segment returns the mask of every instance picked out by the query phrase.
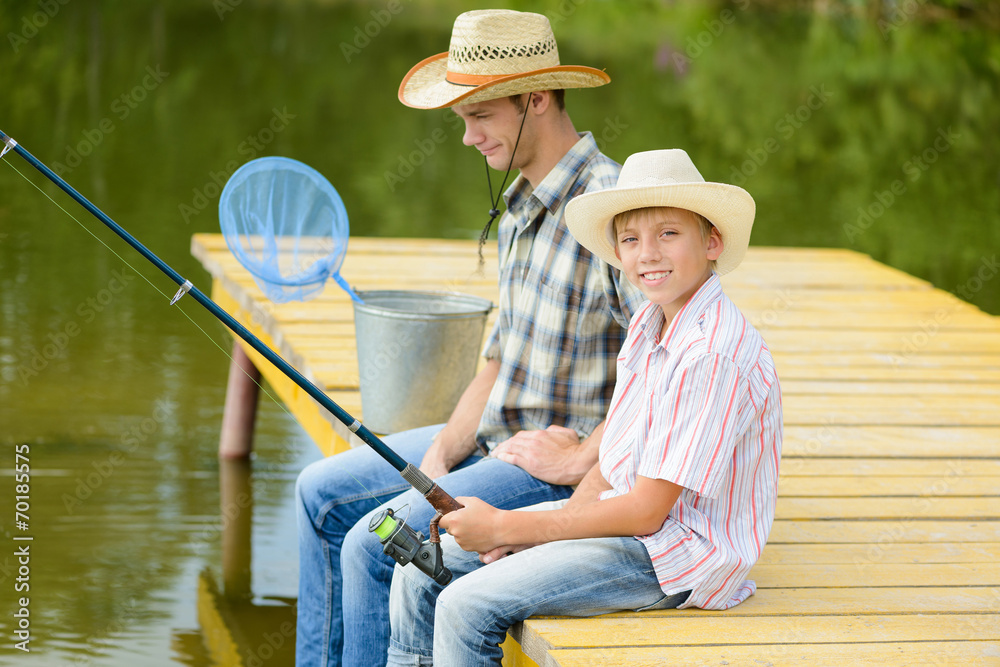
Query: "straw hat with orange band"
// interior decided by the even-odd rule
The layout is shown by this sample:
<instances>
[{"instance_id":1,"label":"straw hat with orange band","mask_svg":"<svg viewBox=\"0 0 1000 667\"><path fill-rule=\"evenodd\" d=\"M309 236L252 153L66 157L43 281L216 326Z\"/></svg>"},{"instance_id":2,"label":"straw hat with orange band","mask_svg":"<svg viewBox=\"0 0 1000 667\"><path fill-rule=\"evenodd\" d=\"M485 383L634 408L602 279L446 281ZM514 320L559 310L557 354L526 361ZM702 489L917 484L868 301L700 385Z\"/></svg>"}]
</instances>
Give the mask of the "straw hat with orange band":
<instances>
[{"instance_id":1,"label":"straw hat with orange band","mask_svg":"<svg viewBox=\"0 0 1000 667\"><path fill-rule=\"evenodd\" d=\"M535 91L596 87L609 83L610 77L601 70L583 66L561 65L555 39L549 21L544 15L506 10L478 10L460 14L454 22L449 51L426 59L414 66L403 79L398 92L401 103L414 108L433 109L484 101Z\"/></svg>"}]
</instances>

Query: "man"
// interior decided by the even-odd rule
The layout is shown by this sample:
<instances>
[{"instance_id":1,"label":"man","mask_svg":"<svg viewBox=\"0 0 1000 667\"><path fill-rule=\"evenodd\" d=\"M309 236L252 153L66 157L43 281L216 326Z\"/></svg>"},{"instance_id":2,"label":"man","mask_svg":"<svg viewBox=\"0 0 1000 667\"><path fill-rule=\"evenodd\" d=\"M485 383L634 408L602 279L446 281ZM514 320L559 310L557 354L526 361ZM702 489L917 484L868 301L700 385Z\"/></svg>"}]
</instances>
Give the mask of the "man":
<instances>
[{"instance_id":1,"label":"man","mask_svg":"<svg viewBox=\"0 0 1000 667\"><path fill-rule=\"evenodd\" d=\"M398 95L404 104L420 109L451 107L465 122L464 144L476 147L493 169L521 172L504 194L508 210L499 222L500 277L499 315L483 351L488 363L467 388L447 423L391 435L384 441L406 460L417 464L449 494L478 497L504 510L567 497L595 463L604 419L614 387L616 358L631 314L643 297L618 272L577 244L563 224L564 205L576 194L610 187L616 183L619 166L600 153L591 135L577 133L563 105L563 89L601 86L610 80L603 72L587 67L560 65L554 36L544 15L486 9L459 15L454 25L449 51L420 62L404 78ZM389 638L388 594L394 564L368 530L369 520L383 502L397 510L408 504L407 524L425 533L434 510L386 464L368 448L359 448L308 466L296 486L300 544L300 591L298 605L297 664L304 665L338 664L343 645L343 665L384 664Z\"/></svg>"}]
</instances>

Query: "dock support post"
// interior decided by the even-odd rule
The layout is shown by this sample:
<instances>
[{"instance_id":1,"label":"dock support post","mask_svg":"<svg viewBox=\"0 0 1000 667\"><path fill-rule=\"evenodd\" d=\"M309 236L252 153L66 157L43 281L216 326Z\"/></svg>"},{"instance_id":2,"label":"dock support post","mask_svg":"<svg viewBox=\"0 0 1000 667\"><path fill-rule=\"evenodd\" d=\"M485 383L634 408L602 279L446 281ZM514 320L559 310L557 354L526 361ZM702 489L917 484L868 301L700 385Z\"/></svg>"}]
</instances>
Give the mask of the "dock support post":
<instances>
[{"instance_id":1,"label":"dock support post","mask_svg":"<svg viewBox=\"0 0 1000 667\"><path fill-rule=\"evenodd\" d=\"M261 374L244 351L240 343L236 341L234 345L228 381L219 448L219 457L223 459L248 458L252 449L252 442Z\"/></svg>"},{"instance_id":2,"label":"dock support post","mask_svg":"<svg viewBox=\"0 0 1000 667\"><path fill-rule=\"evenodd\" d=\"M252 600L252 527L253 506L252 463L245 459L225 459L220 462L220 507L223 530L221 535L223 595L227 600L243 602Z\"/></svg>"}]
</instances>

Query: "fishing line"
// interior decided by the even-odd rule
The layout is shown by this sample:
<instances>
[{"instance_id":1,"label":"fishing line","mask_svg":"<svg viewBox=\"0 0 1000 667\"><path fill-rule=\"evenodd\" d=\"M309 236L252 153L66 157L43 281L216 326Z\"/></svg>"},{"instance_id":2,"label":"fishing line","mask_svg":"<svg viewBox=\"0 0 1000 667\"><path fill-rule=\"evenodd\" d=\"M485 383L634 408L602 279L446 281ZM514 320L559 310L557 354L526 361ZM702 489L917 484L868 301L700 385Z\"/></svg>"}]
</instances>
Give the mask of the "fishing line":
<instances>
[{"instance_id":1,"label":"fishing line","mask_svg":"<svg viewBox=\"0 0 1000 667\"><path fill-rule=\"evenodd\" d=\"M519 143L531 101L531 93L528 93L528 99L522 110L523 114L514 148L512 152L504 178L499 187L497 195L494 200L491 180L490 169L487 156L483 155L486 169L491 208L488 213L490 217L480 235L478 247L479 265L481 270L484 265L483 247L488 238L489 232L494 221L500 214L498 207L504 192L504 187L509 176Z\"/></svg>"},{"instance_id":2,"label":"fishing line","mask_svg":"<svg viewBox=\"0 0 1000 667\"><path fill-rule=\"evenodd\" d=\"M411 563L443 586L451 580L451 572L444 566L437 521L446 514L462 508L461 504L419 468L403 459L362 423L343 409L322 389L296 369L229 313L141 243L132 235L4 132L0 131L0 140L7 146L0 156L12 149L171 279L180 287L170 301L171 306L188 294L229 329L326 410L399 472L400 476L422 495L437 512L430 522L430 538L425 542L422 536L404 523L394 520L390 508L373 517L368 530L377 534L383 545L383 551L401 565ZM364 489L378 502L377 497L355 478ZM199 330L208 335L199 325Z\"/></svg>"},{"instance_id":3,"label":"fishing line","mask_svg":"<svg viewBox=\"0 0 1000 667\"><path fill-rule=\"evenodd\" d=\"M13 170L42 194L60 210L75 222L85 231L140 277L156 291L165 298L171 298L169 293L163 291L140 271L133 266L113 248L62 206L46 192L19 170L9 160L1 159ZM179 303L175 303L179 311L234 364L234 359L230 352L192 318ZM274 396L256 379L239 364L235 364L270 400L278 406L290 417L295 420L294 414L289 411L285 404ZM379 498L347 469L348 473L371 498L381 505ZM8 151L4 150L0 158Z\"/></svg>"}]
</instances>

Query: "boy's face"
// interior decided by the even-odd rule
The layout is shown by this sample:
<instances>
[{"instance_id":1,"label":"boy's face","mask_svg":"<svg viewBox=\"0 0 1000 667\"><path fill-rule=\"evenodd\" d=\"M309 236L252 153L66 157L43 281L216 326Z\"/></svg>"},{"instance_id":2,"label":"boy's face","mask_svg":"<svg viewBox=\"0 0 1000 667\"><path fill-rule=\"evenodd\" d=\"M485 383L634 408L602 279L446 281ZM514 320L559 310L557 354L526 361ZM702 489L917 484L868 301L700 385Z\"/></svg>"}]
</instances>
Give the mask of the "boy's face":
<instances>
[{"instance_id":1,"label":"boy's face","mask_svg":"<svg viewBox=\"0 0 1000 667\"><path fill-rule=\"evenodd\" d=\"M636 212L621 229L615 230L616 255L622 263L626 277L652 302L660 305L669 323L681 308L711 275L710 261L716 260L723 251L723 243L718 230L713 227L709 238L703 238L700 222L692 212L675 208L650 208Z\"/></svg>"},{"instance_id":2,"label":"boy's face","mask_svg":"<svg viewBox=\"0 0 1000 667\"><path fill-rule=\"evenodd\" d=\"M484 155L490 167L499 171L505 171L510 163L522 121L522 115L510 99L505 97L488 101L455 106L451 109L465 122L465 132L463 136L463 143L468 146L473 146ZM520 141L517 147L517 155L511 165L511 169L522 169L531 159L531 148L535 143L532 122L525 122Z\"/></svg>"}]
</instances>

